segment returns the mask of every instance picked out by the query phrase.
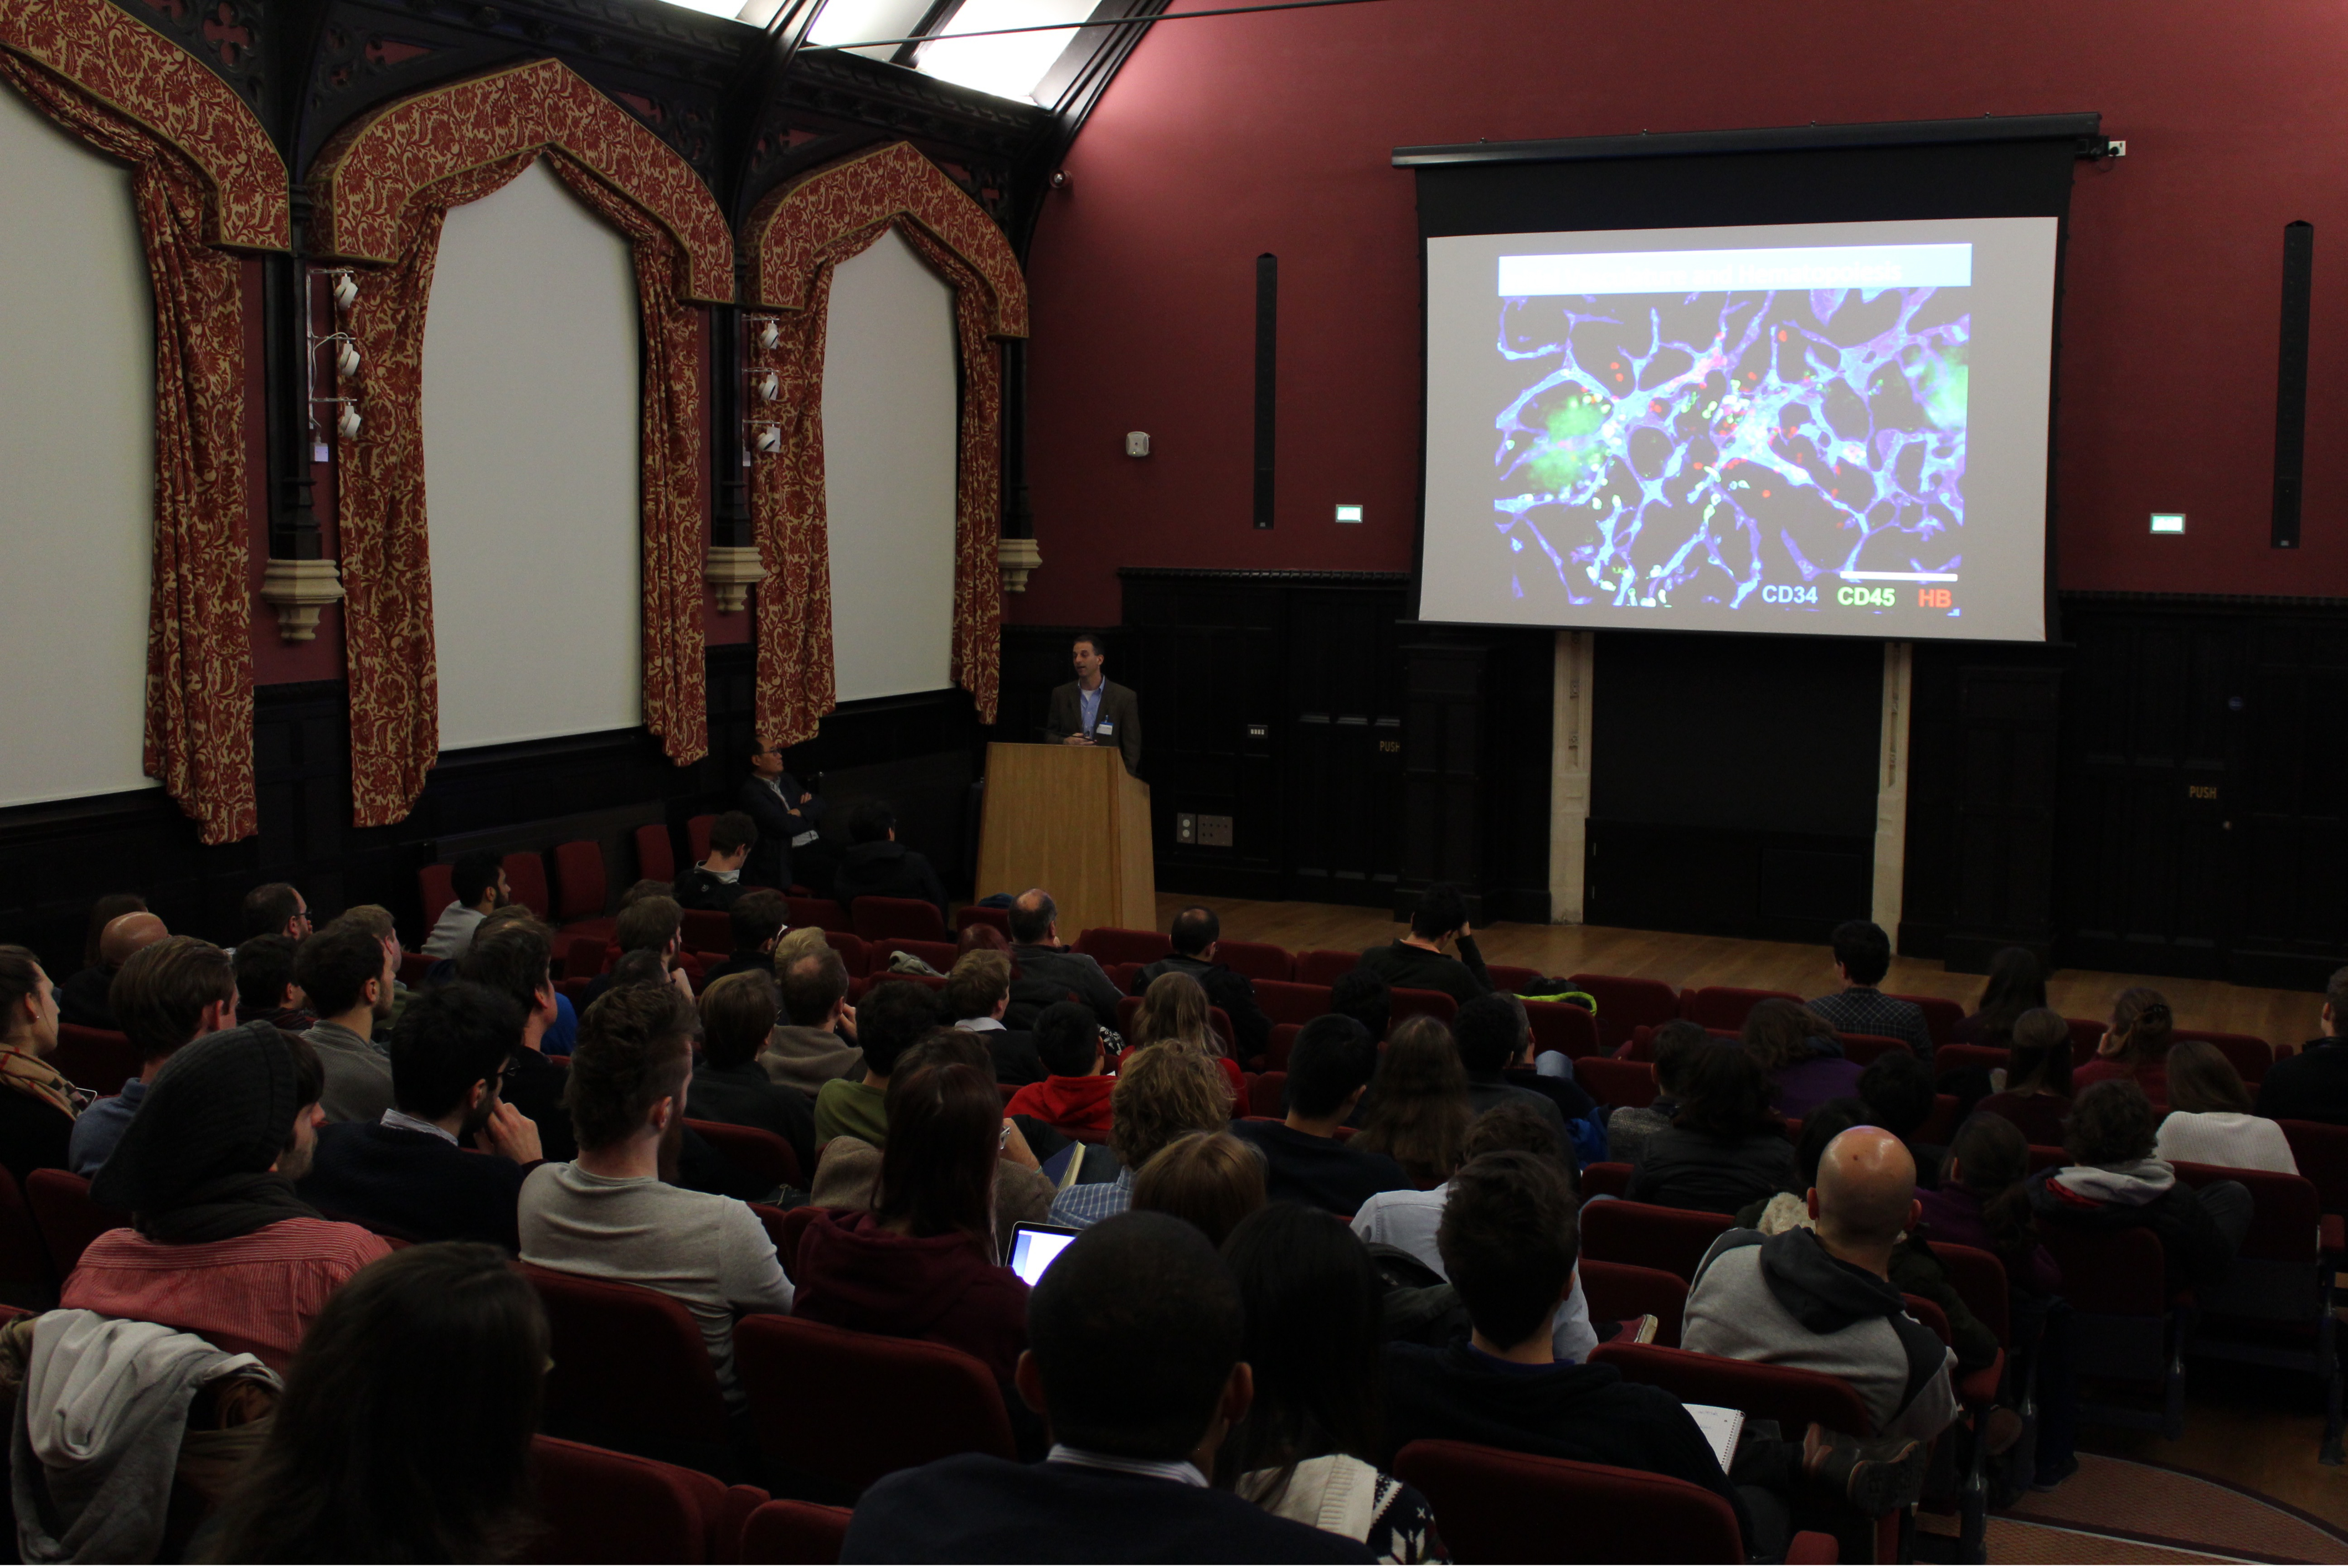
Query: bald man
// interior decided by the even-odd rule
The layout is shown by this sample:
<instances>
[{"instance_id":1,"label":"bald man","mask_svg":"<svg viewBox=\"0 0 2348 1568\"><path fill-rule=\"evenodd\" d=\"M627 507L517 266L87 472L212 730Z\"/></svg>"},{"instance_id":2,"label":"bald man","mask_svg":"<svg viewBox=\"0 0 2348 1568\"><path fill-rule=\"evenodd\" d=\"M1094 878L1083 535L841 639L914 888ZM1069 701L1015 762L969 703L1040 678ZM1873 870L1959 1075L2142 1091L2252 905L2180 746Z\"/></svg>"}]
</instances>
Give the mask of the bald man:
<instances>
[{"instance_id":1,"label":"bald man","mask_svg":"<svg viewBox=\"0 0 2348 1568\"><path fill-rule=\"evenodd\" d=\"M56 993L61 1021L92 1030L118 1030L119 1026L108 997L115 976L131 956L170 935L166 924L156 915L143 910L119 915L102 929L98 945L99 963L71 977Z\"/></svg>"},{"instance_id":2,"label":"bald man","mask_svg":"<svg viewBox=\"0 0 2348 1568\"><path fill-rule=\"evenodd\" d=\"M1850 1384L1874 1419L1874 1437L1900 1441L1867 1457L1879 1472L1866 1479L1869 1496L1851 1500L1871 1514L1887 1493L1905 1492L1893 1507L1915 1500L1905 1471L1920 1490L1931 1442L1959 1413L1951 1386L1953 1356L1934 1333L1905 1315L1901 1293L1887 1277L1892 1245L1919 1218L1913 1160L1897 1137L1879 1128L1863 1126L1848 1130L1828 1145L1806 1203L1812 1225L1766 1237L1757 1230L1734 1229L1722 1235L1697 1267L1687 1302L1683 1346L1691 1351L1826 1372Z\"/></svg>"},{"instance_id":3,"label":"bald man","mask_svg":"<svg viewBox=\"0 0 2348 1568\"><path fill-rule=\"evenodd\" d=\"M1012 958L1022 972L1022 985L1036 981L1071 994L1089 1008L1103 1029L1117 1028L1120 993L1096 958L1063 946L1056 926L1057 906L1047 891L1035 886L1016 897L1008 913ZM1015 1009L1022 999L1015 988L1012 997Z\"/></svg>"}]
</instances>

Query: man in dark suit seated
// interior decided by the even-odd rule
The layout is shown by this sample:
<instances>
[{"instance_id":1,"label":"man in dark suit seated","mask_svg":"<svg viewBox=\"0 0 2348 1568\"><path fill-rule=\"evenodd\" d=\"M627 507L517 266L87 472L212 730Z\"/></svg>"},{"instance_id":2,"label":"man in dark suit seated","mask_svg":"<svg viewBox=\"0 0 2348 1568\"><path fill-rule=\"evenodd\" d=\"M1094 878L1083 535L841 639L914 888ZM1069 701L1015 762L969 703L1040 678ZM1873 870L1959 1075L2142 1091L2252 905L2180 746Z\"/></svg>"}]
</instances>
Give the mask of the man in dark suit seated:
<instances>
[{"instance_id":1,"label":"man in dark suit seated","mask_svg":"<svg viewBox=\"0 0 2348 1568\"><path fill-rule=\"evenodd\" d=\"M1131 689L1107 681L1101 672L1106 658L1105 643L1097 632L1080 632L1073 641L1073 661L1078 679L1055 689L1050 697L1045 730L1047 738L1057 744L1117 746L1128 774L1137 774L1141 743L1136 695Z\"/></svg>"},{"instance_id":2,"label":"man in dark suit seated","mask_svg":"<svg viewBox=\"0 0 2348 1568\"><path fill-rule=\"evenodd\" d=\"M419 1242L462 1240L496 1244L518 1255L517 1201L525 1174L542 1159L537 1127L500 1096L505 1065L522 1042L523 1017L515 1002L483 985L459 980L421 993L404 1009L389 1044L396 1104L376 1122L333 1122L320 1129L313 1167L298 1190L305 1200L327 1214Z\"/></svg>"},{"instance_id":3,"label":"man in dark suit seated","mask_svg":"<svg viewBox=\"0 0 2348 1568\"><path fill-rule=\"evenodd\" d=\"M874 897L924 900L937 907L942 919L950 917L945 892L936 872L925 856L897 843L894 810L886 800L869 798L859 803L849 814L850 849L842 856L833 876L833 898L848 909L859 897Z\"/></svg>"},{"instance_id":4,"label":"man in dark suit seated","mask_svg":"<svg viewBox=\"0 0 2348 1568\"><path fill-rule=\"evenodd\" d=\"M759 831L748 814L732 811L716 816L711 825L707 857L675 878L673 895L683 908L723 911L730 909L750 886L741 876L744 866L760 840Z\"/></svg>"},{"instance_id":5,"label":"man in dark suit seated","mask_svg":"<svg viewBox=\"0 0 2348 1568\"><path fill-rule=\"evenodd\" d=\"M796 876L819 896L829 894L829 866L814 864L822 857L819 837L826 803L802 786L787 770L781 745L762 742L750 759L752 773L738 791L737 808L754 820L757 836L750 856L742 868L743 882L788 892Z\"/></svg>"},{"instance_id":6,"label":"man in dark suit seated","mask_svg":"<svg viewBox=\"0 0 2348 1568\"><path fill-rule=\"evenodd\" d=\"M2324 1037L2310 1042L2296 1054L2276 1061L2267 1071L2259 1087L2255 1109L2257 1116L2271 1119L2292 1119L2348 1125L2348 968L2342 968L2330 976L2320 1020Z\"/></svg>"},{"instance_id":7,"label":"man in dark suit seated","mask_svg":"<svg viewBox=\"0 0 2348 1568\"><path fill-rule=\"evenodd\" d=\"M1025 980L1059 987L1087 1005L1102 1028L1115 1030L1118 1025L1119 993L1097 959L1062 946L1056 927L1056 905L1049 894L1041 888L1030 888L1015 898L1009 912L1011 955Z\"/></svg>"},{"instance_id":8,"label":"man in dark suit seated","mask_svg":"<svg viewBox=\"0 0 2348 1568\"><path fill-rule=\"evenodd\" d=\"M1376 1193L1415 1187L1399 1164L1387 1155L1350 1149L1335 1133L1361 1098L1378 1063L1377 1047L1357 1022L1338 1015L1325 1015L1305 1025L1293 1043L1287 1072L1288 1113L1282 1124L1251 1119L1232 1122L1232 1133L1253 1144L1268 1161L1267 1191L1271 1201L1298 1203L1352 1216Z\"/></svg>"},{"instance_id":9,"label":"man in dark suit seated","mask_svg":"<svg viewBox=\"0 0 2348 1568\"><path fill-rule=\"evenodd\" d=\"M741 896L728 909L731 949L726 960L705 970L702 983L704 991L716 981L735 973L755 970L775 979L774 951L788 927L789 907L786 896L767 887L751 887Z\"/></svg>"},{"instance_id":10,"label":"man in dark suit seated","mask_svg":"<svg viewBox=\"0 0 2348 1568\"><path fill-rule=\"evenodd\" d=\"M1056 1259L1028 1298L1029 1348L1019 1358L1014 1380L1021 1399L1047 1419L1055 1443L1045 1461L1031 1466L982 1454L963 1454L885 1478L861 1496L842 1546L842 1563L1371 1563L1371 1551L1354 1539L1283 1519L1210 1483L1217 1449L1253 1400L1253 1371L1241 1358L1246 1334L1242 1299L1228 1266L1198 1228L1166 1214L1128 1211L1090 1226Z\"/></svg>"},{"instance_id":11,"label":"man in dark suit seated","mask_svg":"<svg viewBox=\"0 0 2348 1568\"><path fill-rule=\"evenodd\" d=\"M1235 1037L1236 1055L1242 1064L1264 1052L1271 1038L1272 1021L1259 1005L1251 979L1214 960L1220 922L1214 911L1200 905L1179 911L1169 930L1174 955L1142 967L1133 980L1132 993L1143 996L1150 984L1165 973L1183 973L1197 980L1207 994L1210 1005L1223 1009L1231 1020Z\"/></svg>"},{"instance_id":12,"label":"man in dark suit seated","mask_svg":"<svg viewBox=\"0 0 2348 1568\"><path fill-rule=\"evenodd\" d=\"M705 985L699 999L704 1061L689 1080L686 1114L690 1119L758 1128L775 1134L791 1146L804 1173L816 1168L812 1098L770 1079L757 1059L777 1021L780 1005L778 989L770 975L749 970Z\"/></svg>"},{"instance_id":13,"label":"man in dark suit seated","mask_svg":"<svg viewBox=\"0 0 2348 1568\"><path fill-rule=\"evenodd\" d=\"M955 963L943 990L942 1013L957 1029L978 1035L987 1047L997 1083L1021 1085L1040 1082L1048 1075L1032 1030L1007 1029L1003 1020L1011 998L1011 961L1005 953L980 948L965 954Z\"/></svg>"}]
</instances>

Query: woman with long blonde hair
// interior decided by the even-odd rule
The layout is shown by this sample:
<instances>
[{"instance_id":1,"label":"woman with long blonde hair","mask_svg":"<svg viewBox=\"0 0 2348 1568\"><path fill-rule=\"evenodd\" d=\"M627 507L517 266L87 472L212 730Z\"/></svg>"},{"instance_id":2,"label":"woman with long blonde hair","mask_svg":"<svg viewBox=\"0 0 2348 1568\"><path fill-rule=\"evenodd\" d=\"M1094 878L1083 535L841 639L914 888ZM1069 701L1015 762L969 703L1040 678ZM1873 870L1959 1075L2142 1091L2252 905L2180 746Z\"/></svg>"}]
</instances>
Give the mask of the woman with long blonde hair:
<instances>
[{"instance_id":1,"label":"woman with long blonde hair","mask_svg":"<svg viewBox=\"0 0 2348 1568\"><path fill-rule=\"evenodd\" d=\"M1244 1076L1211 1030L1209 999L1198 981L1187 974L1167 973L1151 981L1144 994L1134 1025L1132 1043L1144 1046L1169 1042L1218 1062L1237 1095L1244 1092Z\"/></svg>"}]
</instances>

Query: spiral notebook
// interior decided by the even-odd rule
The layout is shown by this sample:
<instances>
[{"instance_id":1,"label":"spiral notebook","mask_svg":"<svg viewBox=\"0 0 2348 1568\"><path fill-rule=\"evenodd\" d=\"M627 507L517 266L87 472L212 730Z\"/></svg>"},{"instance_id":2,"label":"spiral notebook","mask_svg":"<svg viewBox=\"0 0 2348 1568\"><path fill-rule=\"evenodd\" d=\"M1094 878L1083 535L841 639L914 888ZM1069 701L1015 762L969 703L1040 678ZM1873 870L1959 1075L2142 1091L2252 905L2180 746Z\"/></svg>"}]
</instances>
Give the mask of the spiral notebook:
<instances>
[{"instance_id":1,"label":"spiral notebook","mask_svg":"<svg viewBox=\"0 0 2348 1568\"><path fill-rule=\"evenodd\" d=\"M1746 1419L1745 1413L1729 1408L1700 1404L1684 1404L1684 1408L1694 1419L1712 1447L1724 1472L1729 1471Z\"/></svg>"}]
</instances>

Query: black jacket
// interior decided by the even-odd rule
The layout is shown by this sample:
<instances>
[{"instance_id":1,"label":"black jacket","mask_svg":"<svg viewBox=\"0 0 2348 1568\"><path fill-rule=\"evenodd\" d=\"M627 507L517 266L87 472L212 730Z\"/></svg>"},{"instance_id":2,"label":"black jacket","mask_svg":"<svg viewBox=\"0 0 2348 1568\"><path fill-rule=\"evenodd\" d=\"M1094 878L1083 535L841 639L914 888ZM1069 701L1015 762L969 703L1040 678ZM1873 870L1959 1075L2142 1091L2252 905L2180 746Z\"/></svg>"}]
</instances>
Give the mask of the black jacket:
<instances>
[{"instance_id":1,"label":"black jacket","mask_svg":"<svg viewBox=\"0 0 2348 1568\"><path fill-rule=\"evenodd\" d=\"M1104 679L1096 724L1107 723L1112 727L1107 741L1118 748L1127 771L1137 775L1141 745L1137 696L1131 689ZM1048 703L1045 739L1052 743L1063 743L1078 732L1082 723L1082 692L1079 682L1072 681L1053 690Z\"/></svg>"},{"instance_id":2,"label":"black jacket","mask_svg":"<svg viewBox=\"0 0 2348 1568\"><path fill-rule=\"evenodd\" d=\"M734 949L724 961L707 968L703 976L701 989L705 993L710 985L721 979L741 972L763 972L774 979L771 951Z\"/></svg>"},{"instance_id":3,"label":"black jacket","mask_svg":"<svg viewBox=\"0 0 2348 1568\"><path fill-rule=\"evenodd\" d=\"M1231 1122L1231 1132L1257 1147L1268 1162L1267 1192L1270 1201L1299 1203L1348 1217L1358 1213L1370 1196L1382 1192L1415 1189L1415 1184L1398 1163L1387 1155L1353 1149L1337 1140L1300 1132L1275 1122L1244 1120Z\"/></svg>"},{"instance_id":4,"label":"black jacket","mask_svg":"<svg viewBox=\"0 0 2348 1568\"><path fill-rule=\"evenodd\" d=\"M1230 1018L1234 1036L1234 1054L1243 1063L1263 1053L1268 1047L1272 1025L1258 1002L1251 980L1221 964L1210 964L1195 958L1175 955L1142 967L1132 982L1132 995L1143 996L1150 984L1166 973L1188 974L1201 986L1211 1006L1222 1008Z\"/></svg>"},{"instance_id":5,"label":"black jacket","mask_svg":"<svg viewBox=\"0 0 2348 1568\"><path fill-rule=\"evenodd\" d=\"M1054 987L1062 994L1052 997L1056 1002L1071 992L1091 1008L1102 1028L1117 1028L1119 994L1100 964L1088 955L1037 945L1014 945L1009 951L1020 972L1020 979L1014 982L1014 1002L1020 1002L1019 988L1035 982Z\"/></svg>"},{"instance_id":6,"label":"black jacket","mask_svg":"<svg viewBox=\"0 0 2348 1568\"><path fill-rule=\"evenodd\" d=\"M1478 1116L1500 1104L1513 1102L1524 1103L1544 1116L1570 1161L1573 1146L1566 1122L1566 1112L1555 1099L1538 1091L1509 1081L1499 1071L1470 1071L1466 1073L1468 1096L1474 1112Z\"/></svg>"},{"instance_id":7,"label":"black jacket","mask_svg":"<svg viewBox=\"0 0 2348 1568\"><path fill-rule=\"evenodd\" d=\"M2272 1063L2258 1087L2255 1114L2273 1120L2291 1119L2348 1125L2348 1039L2328 1038L2309 1042L2299 1053Z\"/></svg>"},{"instance_id":8,"label":"black jacket","mask_svg":"<svg viewBox=\"0 0 2348 1568\"><path fill-rule=\"evenodd\" d=\"M2167 1286L2173 1292L2186 1288L2208 1289L2222 1283L2231 1269L2235 1249L2188 1185L2178 1180L2151 1202L2138 1205L2113 1203L2085 1204L2050 1193L2048 1184L2062 1174L2060 1167L2043 1171L2028 1179L2028 1192L2034 1216L2042 1226L2052 1225L2104 1232L2139 1227L2150 1228L2163 1244Z\"/></svg>"},{"instance_id":9,"label":"black jacket","mask_svg":"<svg viewBox=\"0 0 2348 1568\"><path fill-rule=\"evenodd\" d=\"M118 1031L119 1026L109 1004L110 985L117 970L102 967L94 967L77 972L55 991L61 1021L85 1028Z\"/></svg>"},{"instance_id":10,"label":"black jacket","mask_svg":"<svg viewBox=\"0 0 2348 1568\"><path fill-rule=\"evenodd\" d=\"M724 881L700 865L695 865L679 875L674 884L674 896L680 906L688 909L726 911L746 893L752 889L746 863L743 876L732 882Z\"/></svg>"},{"instance_id":11,"label":"black jacket","mask_svg":"<svg viewBox=\"0 0 2348 1568\"><path fill-rule=\"evenodd\" d=\"M0 1088L0 1165L4 1165L21 1188L33 1170L46 1168L70 1169L68 1148L76 1120L35 1095Z\"/></svg>"},{"instance_id":12,"label":"black jacket","mask_svg":"<svg viewBox=\"0 0 2348 1568\"><path fill-rule=\"evenodd\" d=\"M812 1101L797 1090L774 1082L755 1061L727 1069L705 1064L696 1066L687 1093L689 1118L757 1128L775 1133L791 1146L804 1175L810 1180L816 1161Z\"/></svg>"},{"instance_id":13,"label":"black jacket","mask_svg":"<svg viewBox=\"0 0 2348 1568\"><path fill-rule=\"evenodd\" d=\"M792 884L791 840L819 827L823 817L824 801L812 796L794 809L784 804L785 798L795 800L804 790L792 775L786 772L776 781L780 795L754 775L745 781L737 794L736 806L751 816L759 835L741 872L744 883L788 892Z\"/></svg>"},{"instance_id":14,"label":"black jacket","mask_svg":"<svg viewBox=\"0 0 2348 1568\"><path fill-rule=\"evenodd\" d=\"M1650 1135L1625 1194L1632 1200L1666 1206L1732 1214L1751 1202L1793 1187L1797 1178L1793 1147L1781 1132L1767 1130L1734 1141L1676 1127L1665 1127Z\"/></svg>"},{"instance_id":15,"label":"black jacket","mask_svg":"<svg viewBox=\"0 0 2348 1568\"><path fill-rule=\"evenodd\" d=\"M1392 1343L1386 1349L1385 1453L1382 1468L1391 1469L1394 1454L1414 1440L1447 1440L1664 1475L1703 1487L1728 1501L1748 1542L1753 1529L1744 1502L1723 1471L1708 1441L1678 1400L1661 1389L1626 1382L1613 1366L1559 1364L1547 1370L1513 1370L1491 1366L1460 1339L1441 1349L1406 1343Z\"/></svg>"},{"instance_id":16,"label":"black jacket","mask_svg":"<svg viewBox=\"0 0 2348 1568\"><path fill-rule=\"evenodd\" d=\"M926 900L938 907L942 917L950 917L945 890L926 857L891 839L851 845L842 856L833 877L833 897L838 903L852 911L853 899L863 896Z\"/></svg>"},{"instance_id":17,"label":"black jacket","mask_svg":"<svg viewBox=\"0 0 2348 1568\"><path fill-rule=\"evenodd\" d=\"M1049 1075L1031 1030L1005 1029L972 1030L986 1045L997 1082L1022 1086L1041 1081Z\"/></svg>"},{"instance_id":18,"label":"black jacket","mask_svg":"<svg viewBox=\"0 0 2348 1568\"><path fill-rule=\"evenodd\" d=\"M338 1122L320 1129L312 1170L297 1188L300 1196L327 1214L418 1242L472 1241L494 1244L518 1255L517 1208L519 1193L530 1168L500 1157L464 1149L426 1132L367 1122Z\"/></svg>"},{"instance_id":19,"label":"black jacket","mask_svg":"<svg viewBox=\"0 0 2348 1568\"><path fill-rule=\"evenodd\" d=\"M1463 1005L1494 989L1479 949L1473 937L1462 937L1456 942L1457 958L1419 948L1401 940L1363 951L1359 964L1392 988L1441 991Z\"/></svg>"},{"instance_id":20,"label":"black jacket","mask_svg":"<svg viewBox=\"0 0 2348 1568\"><path fill-rule=\"evenodd\" d=\"M1360 1542L1273 1515L1230 1491L1062 1463L1025 1464L970 1452L892 1474L868 1490L857 1503L841 1552L841 1563L1261 1563L1375 1562L1374 1554Z\"/></svg>"}]
</instances>

